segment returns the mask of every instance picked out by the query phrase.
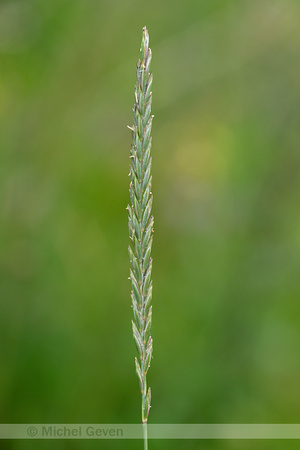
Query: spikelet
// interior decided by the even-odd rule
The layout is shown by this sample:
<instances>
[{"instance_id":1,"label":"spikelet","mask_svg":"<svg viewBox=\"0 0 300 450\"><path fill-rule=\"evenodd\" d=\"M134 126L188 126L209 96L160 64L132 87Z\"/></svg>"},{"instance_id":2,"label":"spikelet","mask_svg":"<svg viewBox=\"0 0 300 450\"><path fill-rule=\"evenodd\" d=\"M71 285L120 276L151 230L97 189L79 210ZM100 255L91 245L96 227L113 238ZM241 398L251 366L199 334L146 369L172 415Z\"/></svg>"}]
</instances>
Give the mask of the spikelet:
<instances>
[{"instance_id":1,"label":"spikelet","mask_svg":"<svg viewBox=\"0 0 300 450\"><path fill-rule=\"evenodd\" d=\"M153 226L154 221L151 212L153 199L151 189L152 178L151 173L151 134L152 120L151 109L152 95L151 91L152 81L152 74L150 70L150 66L152 55L149 45L149 34L144 26L141 48L141 55L137 65L137 81L135 89L135 103L133 109L133 126L129 127L132 131L132 144L130 154L130 186L129 190L130 196L130 203L128 209L129 238L130 236L129 255L131 265L130 276L132 288L131 296L134 319L132 326L134 339L138 350L139 360L135 358L136 371L141 389L142 399L142 423L147 423L150 409L151 389L147 387L146 377L151 362L153 347L150 331L152 318L152 309L151 305L152 293L152 282L151 277L152 261L151 254Z\"/></svg>"}]
</instances>

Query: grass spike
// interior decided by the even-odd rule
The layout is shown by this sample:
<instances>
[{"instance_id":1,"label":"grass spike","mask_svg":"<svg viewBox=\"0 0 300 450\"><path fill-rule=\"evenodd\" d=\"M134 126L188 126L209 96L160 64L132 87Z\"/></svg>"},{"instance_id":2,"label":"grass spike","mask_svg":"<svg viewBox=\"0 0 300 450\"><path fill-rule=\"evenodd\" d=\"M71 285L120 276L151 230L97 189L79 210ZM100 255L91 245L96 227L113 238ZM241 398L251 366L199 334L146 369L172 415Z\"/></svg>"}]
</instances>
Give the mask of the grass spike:
<instances>
[{"instance_id":1,"label":"grass spike","mask_svg":"<svg viewBox=\"0 0 300 450\"><path fill-rule=\"evenodd\" d=\"M131 203L128 208L129 235L134 244L129 247L130 262L132 267L130 273L131 277L134 314L135 321L132 325L134 338L139 351L139 360L135 358L136 370L141 388L142 400L142 419L144 434L144 450L148 450L147 423L151 404L151 389L147 389L147 382L146 378L152 356L153 347L152 340L149 336L152 314L152 308L150 304L152 296L152 287L151 274L152 260L150 256L152 243L153 223L153 216L151 216L152 203L151 180L151 159L150 155L152 119L151 111L152 95L151 91L152 81L152 75L150 68L152 53L149 47L149 34L144 26L140 51L140 58L137 64L137 82L135 88L135 103L133 109L133 126L128 127L132 132L132 144L130 154L130 176L131 180L129 189Z\"/></svg>"}]
</instances>

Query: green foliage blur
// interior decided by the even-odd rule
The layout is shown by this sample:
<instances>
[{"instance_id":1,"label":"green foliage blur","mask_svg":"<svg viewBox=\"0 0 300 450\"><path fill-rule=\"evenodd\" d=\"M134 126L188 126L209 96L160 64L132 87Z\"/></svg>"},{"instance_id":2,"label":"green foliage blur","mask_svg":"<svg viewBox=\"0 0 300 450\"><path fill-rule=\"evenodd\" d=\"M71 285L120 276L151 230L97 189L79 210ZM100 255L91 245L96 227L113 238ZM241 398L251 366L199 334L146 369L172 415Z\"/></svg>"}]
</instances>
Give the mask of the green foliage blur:
<instances>
[{"instance_id":1,"label":"green foliage blur","mask_svg":"<svg viewBox=\"0 0 300 450\"><path fill-rule=\"evenodd\" d=\"M300 175L299 131L300 115L300 2L296 0L199 0L142 2L137 0L1 0L0 9L0 97L1 188L0 423L139 423L141 415L140 394L134 366L135 349L131 329L127 212L131 134L126 126L132 124L135 70L144 25L149 29L153 61L153 186L155 227L153 251L153 324L154 356L148 378L152 391L151 423L300 423L300 283ZM298 448L297 441L175 441L150 441L149 449L267 449ZM16 441L1 442L1 449L141 449L141 441Z\"/></svg>"}]
</instances>

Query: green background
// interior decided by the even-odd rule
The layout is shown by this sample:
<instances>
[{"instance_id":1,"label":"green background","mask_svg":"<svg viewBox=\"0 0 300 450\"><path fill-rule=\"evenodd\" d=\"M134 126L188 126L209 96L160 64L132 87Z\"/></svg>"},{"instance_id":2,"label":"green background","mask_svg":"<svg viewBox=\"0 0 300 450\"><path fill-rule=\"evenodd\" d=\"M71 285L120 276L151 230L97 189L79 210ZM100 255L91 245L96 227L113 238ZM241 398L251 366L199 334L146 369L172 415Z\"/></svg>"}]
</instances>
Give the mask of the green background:
<instances>
[{"instance_id":1,"label":"green background","mask_svg":"<svg viewBox=\"0 0 300 450\"><path fill-rule=\"evenodd\" d=\"M300 423L300 282L300 164L299 141L300 101L300 2L296 0L183 0L153 0L149 3L135 0L2 0L0 4L0 173L1 195L0 422L7 423L138 423L140 419L140 395L134 367L135 348L131 331L131 319L127 220L129 153L131 142L132 107L134 100L135 68L144 24L149 29L153 60L153 183L155 228L153 251L153 323L154 355L148 377L152 390L151 423ZM299 448L297 441L167 441L150 441L150 449L264 449ZM73 441L1 441L1 449L142 449L141 441Z\"/></svg>"}]
</instances>

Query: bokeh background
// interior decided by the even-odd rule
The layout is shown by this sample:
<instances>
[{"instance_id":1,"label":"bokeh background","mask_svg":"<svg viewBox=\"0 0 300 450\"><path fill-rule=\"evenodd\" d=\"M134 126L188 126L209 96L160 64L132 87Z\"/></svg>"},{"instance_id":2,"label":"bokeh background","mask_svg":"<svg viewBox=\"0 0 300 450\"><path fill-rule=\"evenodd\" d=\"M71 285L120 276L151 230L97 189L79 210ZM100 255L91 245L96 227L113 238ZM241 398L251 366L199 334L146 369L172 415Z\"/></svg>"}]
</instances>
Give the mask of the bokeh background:
<instances>
[{"instance_id":1,"label":"bokeh background","mask_svg":"<svg viewBox=\"0 0 300 450\"><path fill-rule=\"evenodd\" d=\"M0 415L1 423L138 423L140 419L140 395L134 368L135 348L131 332L131 319L127 220L129 152L134 98L135 69L144 24L148 27L153 55L153 182L155 229L153 252L153 323L154 355L149 376L153 397L150 423L300 423L300 282L300 164L299 141L300 105L300 2L296 0L197 0L144 2L136 0L2 0L0 4L0 83L1 285L0 334L1 338ZM264 449L299 448L297 441L174 441L150 441L150 449ZM1 441L3 449L140 449L140 441Z\"/></svg>"}]
</instances>

